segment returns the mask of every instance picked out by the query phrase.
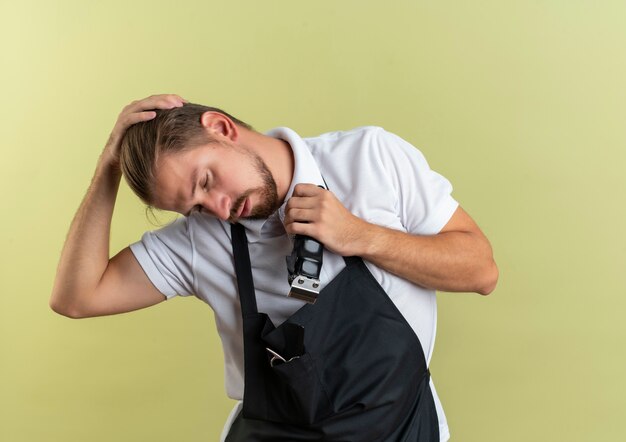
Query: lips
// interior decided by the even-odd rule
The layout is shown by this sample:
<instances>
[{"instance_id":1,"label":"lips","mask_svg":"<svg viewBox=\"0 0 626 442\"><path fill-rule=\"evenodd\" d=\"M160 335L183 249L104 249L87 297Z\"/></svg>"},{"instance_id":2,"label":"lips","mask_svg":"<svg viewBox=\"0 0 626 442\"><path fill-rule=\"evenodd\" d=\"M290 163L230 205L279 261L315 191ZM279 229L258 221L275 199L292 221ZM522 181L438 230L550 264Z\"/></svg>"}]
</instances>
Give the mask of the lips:
<instances>
[{"instance_id":1,"label":"lips","mask_svg":"<svg viewBox=\"0 0 626 442\"><path fill-rule=\"evenodd\" d=\"M250 199L246 198L238 211L237 215L236 216L237 218L241 218L247 216L249 211L249 200Z\"/></svg>"},{"instance_id":2,"label":"lips","mask_svg":"<svg viewBox=\"0 0 626 442\"><path fill-rule=\"evenodd\" d=\"M246 199L243 206L244 206L242 210L241 217L245 217L249 216L251 209L251 204L249 198L246 198Z\"/></svg>"}]
</instances>

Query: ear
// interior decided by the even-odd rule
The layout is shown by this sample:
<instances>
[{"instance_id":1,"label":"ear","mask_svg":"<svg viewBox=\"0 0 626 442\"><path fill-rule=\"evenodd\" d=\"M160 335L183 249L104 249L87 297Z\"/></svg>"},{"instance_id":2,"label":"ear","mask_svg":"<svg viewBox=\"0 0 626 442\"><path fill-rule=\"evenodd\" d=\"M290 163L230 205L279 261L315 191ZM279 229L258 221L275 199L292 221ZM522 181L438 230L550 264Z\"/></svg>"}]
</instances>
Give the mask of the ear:
<instances>
[{"instance_id":1,"label":"ear","mask_svg":"<svg viewBox=\"0 0 626 442\"><path fill-rule=\"evenodd\" d=\"M201 115L200 122L213 136L221 137L220 136L228 138L229 140L233 142L237 141L238 135L238 127L230 118L218 112L208 111Z\"/></svg>"}]
</instances>

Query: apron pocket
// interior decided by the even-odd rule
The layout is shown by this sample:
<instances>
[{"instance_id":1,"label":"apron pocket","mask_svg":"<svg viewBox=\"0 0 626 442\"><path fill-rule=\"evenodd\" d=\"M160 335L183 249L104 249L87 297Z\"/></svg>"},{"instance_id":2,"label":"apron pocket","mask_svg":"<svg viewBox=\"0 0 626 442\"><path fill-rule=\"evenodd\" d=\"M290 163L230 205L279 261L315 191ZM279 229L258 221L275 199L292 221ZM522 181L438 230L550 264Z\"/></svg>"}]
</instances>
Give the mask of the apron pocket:
<instances>
[{"instance_id":1,"label":"apron pocket","mask_svg":"<svg viewBox=\"0 0 626 442\"><path fill-rule=\"evenodd\" d=\"M273 388L276 388L276 399L281 398L283 403L279 407L281 416L276 416L277 420L290 423L311 425L327 417L333 413L333 408L329 399L319 380L314 365L314 361L308 352L288 362L275 364L272 368L275 382Z\"/></svg>"}]
</instances>

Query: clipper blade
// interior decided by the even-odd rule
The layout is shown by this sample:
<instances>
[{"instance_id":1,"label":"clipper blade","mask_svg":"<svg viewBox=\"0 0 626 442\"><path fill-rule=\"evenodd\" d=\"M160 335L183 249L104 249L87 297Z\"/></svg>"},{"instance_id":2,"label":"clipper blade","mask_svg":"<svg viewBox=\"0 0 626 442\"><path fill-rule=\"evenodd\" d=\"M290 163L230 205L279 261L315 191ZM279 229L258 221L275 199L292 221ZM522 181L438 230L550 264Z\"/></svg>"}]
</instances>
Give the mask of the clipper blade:
<instances>
[{"instance_id":1,"label":"clipper blade","mask_svg":"<svg viewBox=\"0 0 626 442\"><path fill-rule=\"evenodd\" d=\"M293 281L288 296L305 301L311 304L315 304L320 291L320 281L317 279L309 278L305 276L296 276Z\"/></svg>"}]
</instances>

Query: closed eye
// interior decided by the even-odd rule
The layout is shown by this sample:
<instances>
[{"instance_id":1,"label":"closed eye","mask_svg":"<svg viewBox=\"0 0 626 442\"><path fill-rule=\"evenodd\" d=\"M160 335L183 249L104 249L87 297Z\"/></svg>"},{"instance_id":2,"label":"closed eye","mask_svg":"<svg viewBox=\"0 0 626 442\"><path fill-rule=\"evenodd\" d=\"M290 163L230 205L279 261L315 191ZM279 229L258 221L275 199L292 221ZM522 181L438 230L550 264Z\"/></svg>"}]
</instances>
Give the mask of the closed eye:
<instances>
[{"instance_id":1,"label":"closed eye","mask_svg":"<svg viewBox=\"0 0 626 442\"><path fill-rule=\"evenodd\" d=\"M208 187L207 189L208 183L208 173L207 173L204 184L203 185L203 189L206 191L208 191Z\"/></svg>"}]
</instances>

